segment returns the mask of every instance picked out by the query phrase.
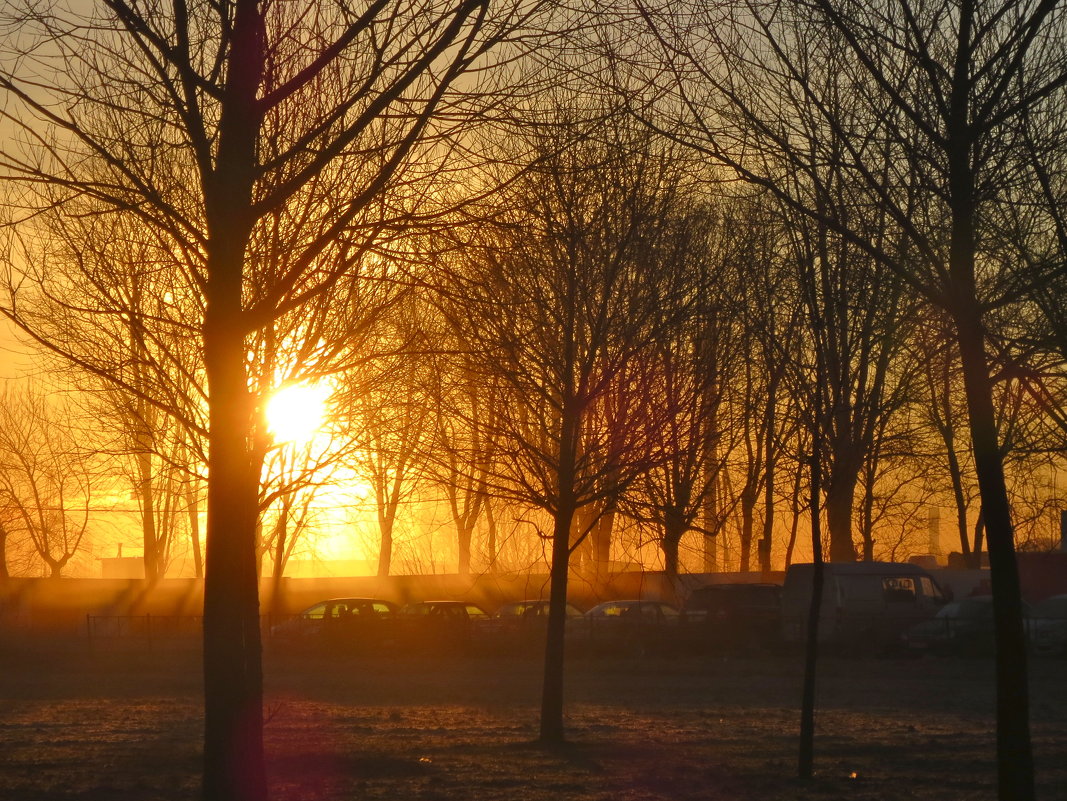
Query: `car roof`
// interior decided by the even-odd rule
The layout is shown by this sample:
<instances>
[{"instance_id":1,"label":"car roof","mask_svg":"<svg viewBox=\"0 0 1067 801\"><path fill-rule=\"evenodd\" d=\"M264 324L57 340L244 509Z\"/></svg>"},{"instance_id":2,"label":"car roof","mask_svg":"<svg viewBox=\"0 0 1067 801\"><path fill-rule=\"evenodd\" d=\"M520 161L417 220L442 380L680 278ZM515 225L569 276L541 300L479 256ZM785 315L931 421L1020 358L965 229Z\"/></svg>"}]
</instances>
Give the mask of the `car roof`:
<instances>
[{"instance_id":1,"label":"car roof","mask_svg":"<svg viewBox=\"0 0 1067 801\"><path fill-rule=\"evenodd\" d=\"M369 597L339 597L337 598L331 598L316 602L307 608L313 608L320 605L335 603L384 603L394 607L398 605L394 602L386 599Z\"/></svg>"},{"instance_id":2,"label":"car roof","mask_svg":"<svg viewBox=\"0 0 1067 801\"><path fill-rule=\"evenodd\" d=\"M929 575L927 571L920 566L910 563L904 563L869 561L859 562L826 562L823 566L826 575L901 575L916 576ZM787 573L804 574L814 572L814 563L794 563L789 566Z\"/></svg>"},{"instance_id":3,"label":"car roof","mask_svg":"<svg viewBox=\"0 0 1067 801\"><path fill-rule=\"evenodd\" d=\"M691 594L722 591L737 590L760 589L777 590L781 590L781 585L769 582L754 582L748 583L742 582L732 583L720 583L704 585L693 589Z\"/></svg>"}]
</instances>

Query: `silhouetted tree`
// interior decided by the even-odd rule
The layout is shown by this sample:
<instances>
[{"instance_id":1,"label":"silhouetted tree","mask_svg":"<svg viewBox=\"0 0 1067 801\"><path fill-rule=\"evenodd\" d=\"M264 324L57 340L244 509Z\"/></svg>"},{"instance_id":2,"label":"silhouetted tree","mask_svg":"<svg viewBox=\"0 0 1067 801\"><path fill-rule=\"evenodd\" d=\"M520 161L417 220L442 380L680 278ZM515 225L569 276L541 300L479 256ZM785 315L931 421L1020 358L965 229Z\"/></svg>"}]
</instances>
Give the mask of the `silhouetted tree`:
<instances>
[{"instance_id":1,"label":"silhouetted tree","mask_svg":"<svg viewBox=\"0 0 1067 801\"><path fill-rule=\"evenodd\" d=\"M5 540L12 534L21 534L30 544L51 577L58 578L65 567L81 550L90 526L90 506L102 490L99 455L88 447L70 408L59 394L51 398L34 384L17 391L8 384L0 397L0 498L5 510Z\"/></svg>"},{"instance_id":2,"label":"silhouetted tree","mask_svg":"<svg viewBox=\"0 0 1067 801\"><path fill-rule=\"evenodd\" d=\"M498 413L481 421L497 448L487 483L493 493L550 514L551 582L540 734L542 742L562 742L564 620L570 555L597 521L588 519L583 530L573 530L577 511L598 504L603 516L611 496L624 490L659 458L655 445L665 413L655 395L655 345L683 312L687 274L663 257L669 252L676 207L686 198L686 185L675 163L645 137L621 129L614 120L602 120L597 129L568 127L562 133L531 134L517 143L535 156L494 202L500 211L466 248L443 283L442 311L471 353L468 364L499 390Z\"/></svg>"},{"instance_id":3,"label":"silhouetted tree","mask_svg":"<svg viewBox=\"0 0 1067 801\"><path fill-rule=\"evenodd\" d=\"M816 0L747 5L733 17L719 7L687 18L644 11L661 46L677 107L696 112L674 122L650 113L655 121L828 227L948 314L959 354L992 570L998 649L998 769L1000 798L1033 799L1025 643L1010 510L993 403L993 363L986 334L991 309L1048 280L1034 265L998 261L996 269L978 270L999 214L1008 212L1035 171L1023 143L1023 120L1063 102L1067 65L1062 8L1055 1L972 0L949 7L934 1L861 3ZM839 161L869 202L887 216L907 246L887 248L854 218L824 204L829 190L809 160L815 132L840 142ZM831 85L819 80L828 55L844 52ZM1044 131L1047 137L1063 143L1063 128Z\"/></svg>"},{"instance_id":4,"label":"silhouetted tree","mask_svg":"<svg viewBox=\"0 0 1067 801\"><path fill-rule=\"evenodd\" d=\"M422 178L428 181L453 152L440 144L474 114L473 100L494 101L474 91L489 48L506 43L519 25L528 36L545 6L538 2L489 5L488 0L461 0L448 4L374 2L357 10L344 3L270 4L253 0L156 8L122 0L107 0L92 10L13 4L7 14L1 86L7 96L4 117L22 128L22 141L8 140L0 160L8 175L25 181L23 231L43 217L129 217L149 230L180 294L195 311L185 324L206 376L208 486L204 632L205 698L204 798L261 799L267 795L262 748L262 679L255 541L261 459L269 444L262 422L262 399L253 387L249 346L259 333L287 318L286 331L299 331L303 320L330 320L321 337L304 340L301 365L305 375L328 372L338 351L334 336L369 313L359 303L361 281L379 266L366 258L383 231L401 231L423 215L434 216L433 193L410 189ZM63 342L52 342L24 316L18 281L6 305L8 317L66 356ZM405 192L395 193L403 172Z\"/></svg>"}]
</instances>

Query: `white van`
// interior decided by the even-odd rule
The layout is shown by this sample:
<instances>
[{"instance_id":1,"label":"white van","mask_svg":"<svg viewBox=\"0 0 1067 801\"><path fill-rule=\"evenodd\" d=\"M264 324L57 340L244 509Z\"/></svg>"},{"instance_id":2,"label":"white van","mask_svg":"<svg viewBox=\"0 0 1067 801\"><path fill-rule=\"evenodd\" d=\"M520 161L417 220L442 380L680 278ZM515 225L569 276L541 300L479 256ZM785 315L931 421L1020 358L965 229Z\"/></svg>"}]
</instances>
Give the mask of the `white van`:
<instances>
[{"instance_id":1,"label":"white van","mask_svg":"<svg viewBox=\"0 0 1067 801\"><path fill-rule=\"evenodd\" d=\"M825 563L823 567L824 580L818 632L820 642L861 646L872 651L896 643L903 631L918 622L931 617L945 604L946 598L937 583L927 571L914 564L882 562L857 562L853 563ZM805 642L811 599L814 564L792 564L787 570L782 593L782 635L786 643Z\"/></svg>"}]
</instances>

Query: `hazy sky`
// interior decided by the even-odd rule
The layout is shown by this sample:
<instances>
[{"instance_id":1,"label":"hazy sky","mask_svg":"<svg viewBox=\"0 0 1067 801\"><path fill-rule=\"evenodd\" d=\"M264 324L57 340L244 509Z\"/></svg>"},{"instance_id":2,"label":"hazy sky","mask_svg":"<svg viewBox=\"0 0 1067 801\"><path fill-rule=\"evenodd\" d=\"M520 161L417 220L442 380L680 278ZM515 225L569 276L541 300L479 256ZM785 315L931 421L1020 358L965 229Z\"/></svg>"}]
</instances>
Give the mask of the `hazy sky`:
<instances>
[{"instance_id":1,"label":"hazy sky","mask_svg":"<svg viewBox=\"0 0 1067 801\"><path fill-rule=\"evenodd\" d=\"M24 375L32 363L32 358L26 346L16 337L13 325L4 318L0 318L0 380L7 379Z\"/></svg>"}]
</instances>

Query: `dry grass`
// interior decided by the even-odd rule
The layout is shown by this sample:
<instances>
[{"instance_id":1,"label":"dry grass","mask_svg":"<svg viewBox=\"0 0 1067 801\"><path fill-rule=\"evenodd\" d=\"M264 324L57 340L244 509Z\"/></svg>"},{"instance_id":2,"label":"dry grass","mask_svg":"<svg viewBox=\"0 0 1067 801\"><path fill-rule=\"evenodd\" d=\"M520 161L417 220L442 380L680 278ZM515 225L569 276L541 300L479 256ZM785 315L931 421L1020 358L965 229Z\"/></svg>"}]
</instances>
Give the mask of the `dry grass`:
<instances>
[{"instance_id":1,"label":"dry grass","mask_svg":"<svg viewBox=\"0 0 1067 801\"><path fill-rule=\"evenodd\" d=\"M274 654L267 659L267 745L273 799L288 801L378 800L577 801L802 801L810 799L965 801L994 798L992 669L986 660L825 660L820 675L816 778L808 783L794 779L800 666L798 657L612 660L576 660L568 666L568 747L552 751L536 746L540 669L536 658L475 657L333 658ZM201 718L199 664L194 652L88 654L80 647L4 656L0 682L0 798L15 801L173 801L197 796ZM1041 660L1033 665L1033 734L1041 799L1067 799L1067 694L1062 661Z\"/></svg>"}]
</instances>

